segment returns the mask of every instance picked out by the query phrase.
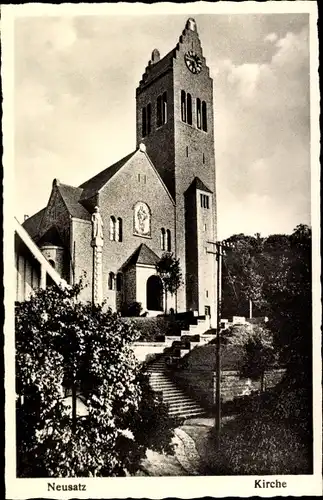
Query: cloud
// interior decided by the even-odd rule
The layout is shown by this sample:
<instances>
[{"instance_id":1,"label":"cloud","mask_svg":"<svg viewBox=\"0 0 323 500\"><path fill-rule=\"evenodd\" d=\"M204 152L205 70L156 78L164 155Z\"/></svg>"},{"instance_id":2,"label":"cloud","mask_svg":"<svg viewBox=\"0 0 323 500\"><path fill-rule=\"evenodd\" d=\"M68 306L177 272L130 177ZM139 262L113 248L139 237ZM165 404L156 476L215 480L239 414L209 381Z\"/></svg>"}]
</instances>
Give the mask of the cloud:
<instances>
[{"instance_id":1,"label":"cloud","mask_svg":"<svg viewBox=\"0 0 323 500\"><path fill-rule=\"evenodd\" d=\"M17 184L17 211L32 213L40 208L40 200L47 201L52 179L57 176L63 182L77 185L134 149L135 143L135 88L144 70L152 50L156 45L164 55L176 43L183 27L180 16L136 18L124 16L118 17L77 16L73 18L20 18L16 20L15 65L15 138ZM308 21L302 16L222 16L201 16L198 25L205 55L214 78L215 128L219 230L262 232L266 228L291 227L297 222L307 222L309 217L309 76L308 32L302 28ZM30 192L37 192L37 196L30 196Z\"/></svg>"},{"instance_id":2,"label":"cloud","mask_svg":"<svg viewBox=\"0 0 323 500\"><path fill-rule=\"evenodd\" d=\"M261 214L259 231L264 227L274 227L279 225L293 229L298 222L309 222L310 212L309 95L309 72L308 35L305 29L297 33L288 33L274 43L275 50L268 63L252 63L236 64L226 59L219 68L217 80L217 108L215 113L216 135L217 176L219 205L223 206L223 215L228 209L228 204L225 199L229 191L235 200L236 211L248 219L253 214ZM235 226L238 233L241 221L237 220ZM284 218L284 224L277 224L278 218ZM253 215L253 228L256 221Z\"/></svg>"},{"instance_id":3,"label":"cloud","mask_svg":"<svg viewBox=\"0 0 323 500\"><path fill-rule=\"evenodd\" d=\"M264 41L267 42L267 41L273 43L277 41L278 37L279 36L275 33L269 33L269 34L265 36Z\"/></svg>"}]
</instances>

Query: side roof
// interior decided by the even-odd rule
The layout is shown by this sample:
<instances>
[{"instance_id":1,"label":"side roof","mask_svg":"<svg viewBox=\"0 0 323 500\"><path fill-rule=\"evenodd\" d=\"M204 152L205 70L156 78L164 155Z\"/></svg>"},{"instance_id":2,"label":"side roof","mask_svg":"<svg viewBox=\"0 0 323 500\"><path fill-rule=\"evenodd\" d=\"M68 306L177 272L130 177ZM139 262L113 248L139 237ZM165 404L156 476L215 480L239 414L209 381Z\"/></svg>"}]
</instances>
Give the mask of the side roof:
<instances>
[{"instance_id":1,"label":"side roof","mask_svg":"<svg viewBox=\"0 0 323 500\"><path fill-rule=\"evenodd\" d=\"M27 219L22 223L22 227L26 230L29 235L33 240L37 238L39 232L39 228L44 214L46 210L46 207Z\"/></svg>"},{"instance_id":2,"label":"side roof","mask_svg":"<svg viewBox=\"0 0 323 500\"><path fill-rule=\"evenodd\" d=\"M78 190L81 189L82 193L79 200L84 200L90 198L96 194L129 160L133 157L136 151L132 152L114 164L110 166L79 186Z\"/></svg>"},{"instance_id":3,"label":"side roof","mask_svg":"<svg viewBox=\"0 0 323 500\"><path fill-rule=\"evenodd\" d=\"M122 267L125 268L129 266L139 264L150 265L155 266L159 260L159 258L156 253L151 250L145 243L141 243Z\"/></svg>"},{"instance_id":4,"label":"side roof","mask_svg":"<svg viewBox=\"0 0 323 500\"><path fill-rule=\"evenodd\" d=\"M73 217L85 220L91 220L91 214L85 207L83 203L97 194L110 180L114 176L137 154L144 154L147 160L157 176L162 186L163 186L172 202L174 201L170 193L151 160L145 151L137 149L120 160L99 173L78 187L63 184L56 179L54 180L53 184L57 189L61 196L69 213ZM36 239L38 235L42 219L46 211L46 207L24 221L23 226L32 238Z\"/></svg>"},{"instance_id":5,"label":"side roof","mask_svg":"<svg viewBox=\"0 0 323 500\"><path fill-rule=\"evenodd\" d=\"M80 202L83 190L81 188L59 183L57 185L58 190L62 197L62 198L65 203L67 209L72 217L78 218L86 220L91 220L91 215L86 209Z\"/></svg>"},{"instance_id":6,"label":"side roof","mask_svg":"<svg viewBox=\"0 0 323 500\"><path fill-rule=\"evenodd\" d=\"M27 247L31 253L35 258L44 268L46 272L52 279L56 284L65 287L70 287L65 280L61 278L57 272L43 255L24 227L20 224L16 218L14 218L14 228L15 234Z\"/></svg>"}]
</instances>

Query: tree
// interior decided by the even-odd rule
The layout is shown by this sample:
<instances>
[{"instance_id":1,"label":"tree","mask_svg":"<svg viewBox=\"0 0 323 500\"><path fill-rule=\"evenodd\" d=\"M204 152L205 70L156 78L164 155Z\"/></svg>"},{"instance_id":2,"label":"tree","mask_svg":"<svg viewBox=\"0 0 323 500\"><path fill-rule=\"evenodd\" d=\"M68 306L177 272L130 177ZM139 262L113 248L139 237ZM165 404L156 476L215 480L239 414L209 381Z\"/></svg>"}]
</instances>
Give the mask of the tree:
<instances>
[{"instance_id":1,"label":"tree","mask_svg":"<svg viewBox=\"0 0 323 500\"><path fill-rule=\"evenodd\" d=\"M311 383L309 379L311 373L312 331L312 292L311 231L309 226L300 223L288 238L289 250L279 266L268 281L264 290L270 309L270 327L274 333L276 342L280 349L282 359L287 366L290 377L302 384L307 380Z\"/></svg>"},{"instance_id":2,"label":"tree","mask_svg":"<svg viewBox=\"0 0 323 500\"><path fill-rule=\"evenodd\" d=\"M243 358L240 370L240 376L244 378L249 378L253 380L260 380L261 384L261 393L264 389L264 376L266 371L272 367L277 359L277 351L275 350L272 333L265 326L246 324L248 325L237 325L230 328L227 333L226 338L227 343L242 348Z\"/></svg>"},{"instance_id":3,"label":"tree","mask_svg":"<svg viewBox=\"0 0 323 500\"><path fill-rule=\"evenodd\" d=\"M149 386L147 376L133 354L131 346L137 335L131 323L123 323L117 314L76 300L80 287L76 286L70 289L49 288L37 291L31 299L16 305L16 393L23 398L23 403L17 406L17 453L18 477L69 477L119 476L136 472L148 446L155 450L171 452L172 447L170 443L176 422L168 416L167 408ZM75 387L86 404L88 414L77 418L64 404L64 392Z\"/></svg>"},{"instance_id":4,"label":"tree","mask_svg":"<svg viewBox=\"0 0 323 500\"><path fill-rule=\"evenodd\" d=\"M156 270L162 281L165 293L165 315L167 312L167 294L170 293L172 297L177 291L182 284L182 274L179 259L176 259L173 254L169 252L165 252L160 259L156 265Z\"/></svg>"},{"instance_id":5,"label":"tree","mask_svg":"<svg viewBox=\"0 0 323 500\"><path fill-rule=\"evenodd\" d=\"M263 266L263 240L258 233L255 237L238 234L227 239L226 242L234 246L234 250L226 254L223 260L224 264L223 269L223 316L238 315L246 316L251 313L251 303L255 305L258 311L263 311L266 305L263 299L262 289L264 281Z\"/></svg>"}]
</instances>

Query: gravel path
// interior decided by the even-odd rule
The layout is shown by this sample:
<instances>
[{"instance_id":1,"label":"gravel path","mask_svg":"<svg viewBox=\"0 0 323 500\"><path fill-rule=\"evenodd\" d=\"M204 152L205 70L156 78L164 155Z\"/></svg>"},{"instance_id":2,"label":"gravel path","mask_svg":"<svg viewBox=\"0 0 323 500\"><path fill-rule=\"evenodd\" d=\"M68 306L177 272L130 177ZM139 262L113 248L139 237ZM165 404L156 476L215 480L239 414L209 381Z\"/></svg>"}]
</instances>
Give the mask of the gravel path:
<instances>
[{"instance_id":1,"label":"gravel path","mask_svg":"<svg viewBox=\"0 0 323 500\"><path fill-rule=\"evenodd\" d=\"M195 442L189 434L181 427L175 429L175 435L173 439L175 446L175 456L166 455L148 450L146 456L142 463L141 472L136 475L161 476L195 476L200 474L201 457L198 453ZM204 421L195 418L194 421L190 421L188 425L209 426L209 422Z\"/></svg>"}]
</instances>

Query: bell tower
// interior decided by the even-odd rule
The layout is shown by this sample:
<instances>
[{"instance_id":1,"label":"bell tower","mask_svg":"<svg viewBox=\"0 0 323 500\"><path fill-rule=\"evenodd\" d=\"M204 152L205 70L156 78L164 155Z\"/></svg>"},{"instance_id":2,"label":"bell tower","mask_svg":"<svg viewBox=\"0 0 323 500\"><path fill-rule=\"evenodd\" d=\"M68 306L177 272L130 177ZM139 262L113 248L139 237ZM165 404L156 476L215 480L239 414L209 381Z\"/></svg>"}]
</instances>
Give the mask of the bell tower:
<instances>
[{"instance_id":1,"label":"bell tower","mask_svg":"<svg viewBox=\"0 0 323 500\"><path fill-rule=\"evenodd\" d=\"M176 256L179 257L185 283L178 292L177 301L178 310L195 310L199 315L210 314L215 324L215 278L216 274L214 248L216 233L215 161L214 146L213 99L213 81L203 53L195 19L189 18L175 48L161 59L157 49L153 50L151 58L136 91L137 109L136 107L137 145L145 143L147 152L174 199L176 206Z\"/></svg>"}]
</instances>

